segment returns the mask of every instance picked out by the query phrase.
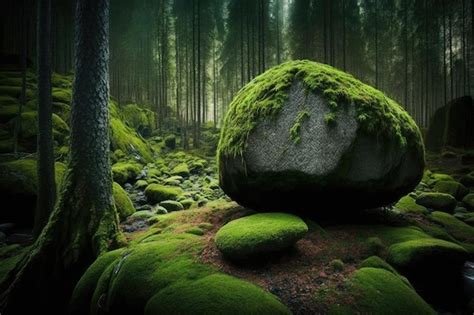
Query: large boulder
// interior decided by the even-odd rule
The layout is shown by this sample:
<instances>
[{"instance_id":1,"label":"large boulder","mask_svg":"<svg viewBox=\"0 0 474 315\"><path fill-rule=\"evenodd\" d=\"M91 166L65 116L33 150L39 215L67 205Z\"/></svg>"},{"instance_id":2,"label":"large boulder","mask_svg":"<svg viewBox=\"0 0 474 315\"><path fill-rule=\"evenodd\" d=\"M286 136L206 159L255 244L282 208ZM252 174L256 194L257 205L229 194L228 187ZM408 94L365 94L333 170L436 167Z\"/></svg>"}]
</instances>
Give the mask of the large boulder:
<instances>
[{"instance_id":1,"label":"large boulder","mask_svg":"<svg viewBox=\"0 0 474 315\"><path fill-rule=\"evenodd\" d=\"M448 146L463 148L474 148L474 105L470 96L465 96L453 100L446 105L438 109L432 117L426 137L426 144L428 150L435 151L440 151L444 146Z\"/></svg>"},{"instance_id":2,"label":"large boulder","mask_svg":"<svg viewBox=\"0 0 474 315\"><path fill-rule=\"evenodd\" d=\"M396 201L415 187L422 177L424 165L424 151L419 129L409 115L395 102L379 91L332 67L309 61L291 61L273 68L253 80L238 93L230 105L223 127L218 149L220 185L229 196L240 204L260 210L308 211L319 214L341 209L350 210L382 206Z\"/></svg>"}]
</instances>

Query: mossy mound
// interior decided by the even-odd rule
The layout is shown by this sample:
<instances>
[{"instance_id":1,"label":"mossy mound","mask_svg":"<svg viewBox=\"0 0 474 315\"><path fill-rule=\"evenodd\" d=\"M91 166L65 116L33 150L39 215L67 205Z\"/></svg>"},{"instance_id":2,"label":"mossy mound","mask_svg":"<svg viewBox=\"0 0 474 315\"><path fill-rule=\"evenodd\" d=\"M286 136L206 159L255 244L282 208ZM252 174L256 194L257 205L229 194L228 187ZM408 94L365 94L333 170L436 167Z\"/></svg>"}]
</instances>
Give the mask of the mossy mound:
<instances>
[{"instance_id":1,"label":"mossy mound","mask_svg":"<svg viewBox=\"0 0 474 315\"><path fill-rule=\"evenodd\" d=\"M432 221L438 224L444 228L446 232L447 232L457 240L462 242L466 242L474 244L474 228L465 223L453 216L447 213L441 212L433 212L429 217Z\"/></svg>"},{"instance_id":2,"label":"mossy mound","mask_svg":"<svg viewBox=\"0 0 474 315\"><path fill-rule=\"evenodd\" d=\"M162 202L160 202L160 206L164 208L169 212L175 211L179 211L184 209L184 207L180 202L172 200L166 200Z\"/></svg>"},{"instance_id":3,"label":"mossy mound","mask_svg":"<svg viewBox=\"0 0 474 315\"><path fill-rule=\"evenodd\" d=\"M463 198L469 191L464 185L455 181L438 181L434 186L433 190L436 192L444 193L448 194L452 196L458 200L462 200Z\"/></svg>"},{"instance_id":4,"label":"mossy mound","mask_svg":"<svg viewBox=\"0 0 474 315\"><path fill-rule=\"evenodd\" d=\"M113 195L115 203L116 208L120 219L122 221L126 219L129 216L136 212L132 202L129 197L127 193L118 183L114 182L113 185Z\"/></svg>"},{"instance_id":5,"label":"mossy mound","mask_svg":"<svg viewBox=\"0 0 474 315\"><path fill-rule=\"evenodd\" d=\"M415 187L421 179L424 165L424 152L419 129L402 107L379 91L332 67L314 62L304 60L287 62L268 70L254 79L238 92L229 107L221 133L218 150L220 185L228 196L244 206L258 210L296 212L307 212L318 215L310 200L316 197L324 204L331 204L331 212L352 211L383 206L396 201Z\"/></svg>"},{"instance_id":6,"label":"mossy mound","mask_svg":"<svg viewBox=\"0 0 474 315\"><path fill-rule=\"evenodd\" d=\"M36 147L36 139L38 132L37 111L28 111L22 113L21 118L21 130L19 135L20 139L19 140L23 146L27 147L31 150L34 150ZM64 145L69 135L69 128L67 124L56 114L52 114L53 138L57 145ZM15 121L15 119L11 119L9 123L10 130L13 130Z\"/></svg>"},{"instance_id":7,"label":"mossy mound","mask_svg":"<svg viewBox=\"0 0 474 315\"><path fill-rule=\"evenodd\" d=\"M190 175L190 171L187 164L185 163L181 163L177 165L171 170L171 175L176 175L184 177L188 177Z\"/></svg>"},{"instance_id":8,"label":"mossy mound","mask_svg":"<svg viewBox=\"0 0 474 315\"><path fill-rule=\"evenodd\" d=\"M261 289L250 283L226 275L214 274L196 281L188 283L183 282L163 290L152 298L148 303L145 310L145 314L200 314L204 315L211 314L252 314L256 315L273 314L291 314L287 308L277 299L273 296L266 293Z\"/></svg>"},{"instance_id":9,"label":"mossy mound","mask_svg":"<svg viewBox=\"0 0 474 315\"><path fill-rule=\"evenodd\" d=\"M178 187L168 186L157 184L149 184L145 190L145 194L147 198L150 203L154 204L168 200L175 200L184 192Z\"/></svg>"},{"instance_id":10,"label":"mossy mound","mask_svg":"<svg viewBox=\"0 0 474 315\"><path fill-rule=\"evenodd\" d=\"M474 211L474 193L468 193L462 200L463 204L466 205L466 206L469 210Z\"/></svg>"},{"instance_id":11,"label":"mossy mound","mask_svg":"<svg viewBox=\"0 0 474 315\"><path fill-rule=\"evenodd\" d=\"M436 260L438 264L442 260L450 260L454 262L464 261L467 257L467 251L461 246L451 242L432 238L433 239L422 239L403 242L392 245L389 249L389 262L393 265L402 270L415 271L420 267L427 264L431 264Z\"/></svg>"},{"instance_id":12,"label":"mossy mound","mask_svg":"<svg viewBox=\"0 0 474 315\"><path fill-rule=\"evenodd\" d=\"M434 210L452 213L457 204L455 198L449 194L436 192L427 192L419 195L416 200L416 203L423 206Z\"/></svg>"},{"instance_id":13,"label":"mossy mound","mask_svg":"<svg viewBox=\"0 0 474 315\"><path fill-rule=\"evenodd\" d=\"M163 301L172 301L176 308L163 313L179 314L212 311L216 308L223 312L235 310L250 311L254 309L268 314L289 312L276 298L253 285L229 276L220 275L212 267L195 262L195 255L203 249L204 245L202 238L191 234L162 234L143 237L141 242L126 248L103 255L87 270L75 288L71 302L72 314L96 314L105 312L111 314L155 314L171 307L170 303ZM221 299L210 300L219 290Z\"/></svg>"},{"instance_id":14,"label":"mossy mound","mask_svg":"<svg viewBox=\"0 0 474 315\"><path fill-rule=\"evenodd\" d=\"M114 151L119 149L128 154L133 156L137 159L140 159L146 162L152 162L152 156L151 149L145 140L144 140L137 134L135 130L127 126L118 118L112 116L110 120L110 130L111 150Z\"/></svg>"},{"instance_id":15,"label":"mossy mound","mask_svg":"<svg viewBox=\"0 0 474 315\"><path fill-rule=\"evenodd\" d=\"M133 162L118 162L112 166L112 173L114 181L122 185L128 182L130 183L134 183L141 170L141 165L137 163Z\"/></svg>"},{"instance_id":16,"label":"mossy mound","mask_svg":"<svg viewBox=\"0 0 474 315\"><path fill-rule=\"evenodd\" d=\"M398 276L392 272L383 269L375 268L363 268L356 271L350 283L351 291L357 297L356 306L357 311L364 314L437 314L421 297Z\"/></svg>"},{"instance_id":17,"label":"mossy mound","mask_svg":"<svg viewBox=\"0 0 474 315\"><path fill-rule=\"evenodd\" d=\"M38 181L37 166L36 160L32 159L22 159L18 160L10 161L0 163L0 198L4 201L0 215L0 222L13 222L23 226L32 224L36 207L37 185ZM55 166L57 191L59 191L66 166L62 163L56 161Z\"/></svg>"},{"instance_id":18,"label":"mossy mound","mask_svg":"<svg viewBox=\"0 0 474 315\"><path fill-rule=\"evenodd\" d=\"M424 214L428 212L427 208L423 206L416 203L415 199L408 195L403 197L396 203L394 207L400 211L404 213L417 213Z\"/></svg>"},{"instance_id":19,"label":"mossy mound","mask_svg":"<svg viewBox=\"0 0 474 315\"><path fill-rule=\"evenodd\" d=\"M290 214L280 213L262 213L252 215L235 220L228 223L219 230L216 235L215 240L217 247L225 256L235 259L242 259L251 258L259 255L277 252L285 249L293 245L307 233L308 229L307 225L299 218Z\"/></svg>"},{"instance_id":20,"label":"mossy mound","mask_svg":"<svg viewBox=\"0 0 474 315\"><path fill-rule=\"evenodd\" d=\"M138 131L139 134L145 137L149 137L156 128L156 113L150 110L136 104L129 104L122 107L122 112L126 123L131 127Z\"/></svg>"}]
</instances>

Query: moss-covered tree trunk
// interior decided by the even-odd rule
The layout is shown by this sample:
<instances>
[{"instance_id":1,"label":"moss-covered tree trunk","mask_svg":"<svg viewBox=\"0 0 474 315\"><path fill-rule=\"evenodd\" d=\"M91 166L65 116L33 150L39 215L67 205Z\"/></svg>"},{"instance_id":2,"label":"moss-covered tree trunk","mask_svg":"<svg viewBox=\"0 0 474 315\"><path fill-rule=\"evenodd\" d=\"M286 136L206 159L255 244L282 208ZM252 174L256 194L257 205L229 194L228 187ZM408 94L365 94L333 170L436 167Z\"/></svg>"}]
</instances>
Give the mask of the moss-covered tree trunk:
<instances>
[{"instance_id":1,"label":"moss-covered tree trunk","mask_svg":"<svg viewBox=\"0 0 474 315\"><path fill-rule=\"evenodd\" d=\"M35 313L60 314L65 312L73 287L84 271L96 257L116 244L119 239L118 220L112 197L112 181L109 161L108 106L109 91L108 86L108 30L109 0L76 0L76 13L75 48L76 49L75 74L71 120L71 157L59 201L46 226L29 253L9 276L10 284L3 283L0 287L2 294L1 304L2 314L29 314L33 309Z\"/></svg>"},{"instance_id":2,"label":"moss-covered tree trunk","mask_svg":"<svg viewBox=\"0 0 474 315\"><path fill-rule=\"evenodd\" d=\"M51 0L40 0L38 3L37 34L38 42L37 46L38 90L38 137L37 141L38 163L38 188L37 207L35 215L34 231L34 235L38 237L46 224L55 204L56 196L56 190L54 164L53 137L52 132L51 69Z\"/></svg>"}]
</instances>

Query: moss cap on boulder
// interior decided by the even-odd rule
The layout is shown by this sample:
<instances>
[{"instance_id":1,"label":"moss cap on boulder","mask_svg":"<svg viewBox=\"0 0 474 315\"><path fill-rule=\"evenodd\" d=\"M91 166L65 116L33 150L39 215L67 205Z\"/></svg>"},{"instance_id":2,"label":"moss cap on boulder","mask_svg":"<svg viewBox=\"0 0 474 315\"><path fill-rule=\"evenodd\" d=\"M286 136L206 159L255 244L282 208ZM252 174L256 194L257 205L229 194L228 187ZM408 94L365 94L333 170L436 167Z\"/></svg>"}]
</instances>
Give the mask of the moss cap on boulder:
<instances>
[{"instance_id":1,"label":"moss cap on boulder","mask_svg":"<svg viewBox=\"0 0 474 315\"><path fill-rule=\"evenodd\" d=\"M292 246L307 233L308 229L307 225L300 218L290 214L282 213L262 213L252 215L231 221L225 225L217 232L215 240L218 249L227 257L240 260L254 257L261 254L271 253L280 251Z\"/></svg>"}]
</instances>

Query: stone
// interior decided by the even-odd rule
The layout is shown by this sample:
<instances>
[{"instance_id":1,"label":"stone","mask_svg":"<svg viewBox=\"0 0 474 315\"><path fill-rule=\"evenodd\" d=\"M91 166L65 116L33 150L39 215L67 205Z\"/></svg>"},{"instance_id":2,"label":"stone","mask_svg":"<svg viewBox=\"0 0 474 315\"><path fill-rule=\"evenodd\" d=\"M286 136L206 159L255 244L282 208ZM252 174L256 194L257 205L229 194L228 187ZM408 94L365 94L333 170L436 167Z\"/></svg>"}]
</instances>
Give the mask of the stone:
<instances>
[{"instance_id":1,"label":"stone","mask_svg":"<svg viewBox=\"0 0 474 315\"><path fill-rule=\"evenodd\" d=\"M420 194L416 200L416 203L420 205L434 210L452 213L457 204L456 199L452 196L448 194L435 192L428 192Z\"/></svg>"},{"instance_id":2,"label":"stone","mask_svg":"<svg viewBox=\"0 0 474 315\"><path fill-rule=\"evenodd\" d=\"M256 210L306 212L351 211L382 206L392 203L413 190L422 178L424 165L424 154L420 132L413 120L398 104L373 88L334 68L309 61L292 61L270 69L245 86L236 96L230 106L222 129L218 152L220 184L225 193L238 203ZM320 205L332 205L329 207L319 207L313 203L316 198Z\"/></svg>"},{"instance_id":3,"label":"stone","mask_svg":"<svg viewBox=\"0 0 474 315\"><path fill-rule=\"evenodd\" d=\"M215 239L217 248L227 257L238 260L257 257L258 256L281 251L292 246L299 240L304 237L308 230L307 225L298 217L290 214L282 213L259 213L231 221L222 227L217 233Z\"/></svg>"}]
</instances>

